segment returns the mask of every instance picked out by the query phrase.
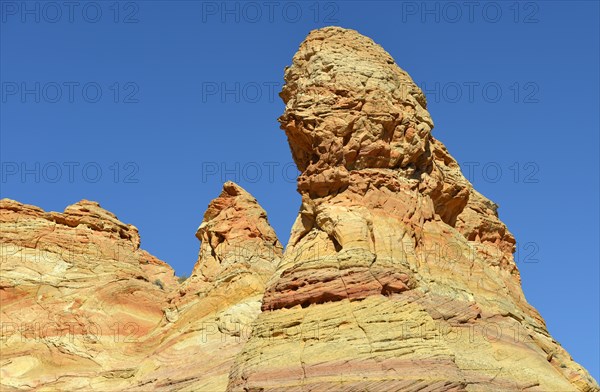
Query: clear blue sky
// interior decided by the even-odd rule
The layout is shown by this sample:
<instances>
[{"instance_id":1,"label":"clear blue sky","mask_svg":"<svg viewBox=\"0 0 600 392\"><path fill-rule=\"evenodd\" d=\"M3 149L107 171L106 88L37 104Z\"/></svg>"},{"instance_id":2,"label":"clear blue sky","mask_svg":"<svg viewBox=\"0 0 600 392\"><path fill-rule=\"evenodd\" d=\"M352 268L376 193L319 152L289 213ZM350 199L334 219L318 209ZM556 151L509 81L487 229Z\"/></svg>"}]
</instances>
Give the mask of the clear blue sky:
<instances>
[{"instance_id":1,"label":"clear blue sky","mask_svg":"<svg viewBox=\"0 0 600 392\"><path fill-rule=\"evenodd\" d=\"M70 8L61 2L1 1L1 70L2 92L1 126L2 196L58 211L83 198L91 199L140 229L143 247L175 268L178 274L188 274L195 263L199 244L194 234L209 201L220 193L223 180L236 180L260 201L282 241L286 242L300 203L286 139L275 120L284 110L278 95L284 70L309 30L331 24L354 28L381 44L425 90L435 124L434 135L445 143L479 191L500 205L500 216L519 241L517 258L527 299L543 314L554 337L598 379L599 375L599 116L599 7L596 1L476 2L470 8L462 2L263 2L231 3L190 1L80 2Z\"/></svg>"}]
</instances>

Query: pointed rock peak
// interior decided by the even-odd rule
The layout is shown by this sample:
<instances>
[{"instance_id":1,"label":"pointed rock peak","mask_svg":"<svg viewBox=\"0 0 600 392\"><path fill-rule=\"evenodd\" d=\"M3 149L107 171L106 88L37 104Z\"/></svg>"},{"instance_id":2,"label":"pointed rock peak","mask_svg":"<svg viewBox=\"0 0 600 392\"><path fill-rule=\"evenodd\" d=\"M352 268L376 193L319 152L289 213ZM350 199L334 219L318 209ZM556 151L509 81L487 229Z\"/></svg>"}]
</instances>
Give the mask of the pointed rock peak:
<instances>
[{"instance_id":1,"label":"pointed rock peak","mask_svg":"<svg viewBox=\"0 0 600 392\"><path fill-rule=\"evenodd\" d=\"M210 202L202 222L197 231L196 235L202 242L210 245L214 249L224 242L229 245L251 241L256 242L257 240L267 243L280 250L282 247L275 233L268 221L266 212L252 195L234 182L228 181L223 186L223 190L219 196Z\"/></svg>"},{"instance_id":2,"label":"pointed rock peak","mask_svg":"<svg viewBox=\"0 0 600 392\"><path fill-rule=\"evenodd\" d=\"M230 180L229 182L224 183L222 193L216 198L211 201L204 215L203 223L211 220L215 218L223 211L229 208L233 208L230 213L238 209L237 215L242 215L252 211L260 213L262 211L266 217L266 215L254 197L240 186Z\"/></svg>"},{"instance_id":3,"label":"pointed rock peak","mask_svg":"<svg viewBox=\"0 0 600 392\"><path fill-rule=\"evenodd\" d=\"M223 192L225 192L231 196L238 196L244 194L250 197L252 197L251 195L240 186L232 181L228 181L224 183L223 188Z\"/></svg>"},{"instance_id":4,"label":"pointed rock peak","mask_svg":"<svg viewBox=\"0 0 600 392\"><path fill-rule=\"evenodd\" d=\"M201 241L201 248L199 258L192 275L204 276L203 280L214 281L234 264L248 262L252 259L260 259L271 265L281 257L283 248L267 218L267 214L254 197L240 186L232 182L226 182L220 195L210 202L203 220L196 233L196 237Z\"/></svg>"},{"instance_id":5,"label":"pointed rock peak","mask_svg":"<svg viewBox=\"0 0 600 392\"><path fill-rule=\"evenodd\" d=\"M286 104L285 112L280 118L281 127L286 133L294 159L300 171L299 188L301 192L309 190L321 196L349 184L348 171L376 168L387 169L409 169L413 171L427 165L430 133L434 123L426 109L426 98L408 74L397 66L392 58L382 47L355 31L336 27L328 27L312 31L301 45L285 75L285 84L280 95Z\"/></svg>"}]
</instances>

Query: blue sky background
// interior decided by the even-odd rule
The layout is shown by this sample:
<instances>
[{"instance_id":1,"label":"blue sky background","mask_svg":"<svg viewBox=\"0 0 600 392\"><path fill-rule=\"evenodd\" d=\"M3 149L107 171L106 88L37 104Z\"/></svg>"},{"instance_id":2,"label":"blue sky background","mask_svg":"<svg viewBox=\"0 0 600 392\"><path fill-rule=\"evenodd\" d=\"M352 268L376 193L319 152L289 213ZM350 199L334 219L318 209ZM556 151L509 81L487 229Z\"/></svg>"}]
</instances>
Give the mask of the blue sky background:
<instances>
[{"instance_id":1,"label":"blue sky background","mask_svg":"<svg viewBox=\"0 0 600 392\"><path fill-rule=\"evenodd\" d=\"M261 2L208 2L192 1L82 2L70 12L61 2L1 2L1 130L1 195L57 212L83 198L92 199L141 231L142 247L171 264L179 275L191 272L200 245L194 235L209 201L218 195L225 180L235 180L258 199L284 244L300 204L289 147L276 119L284 109L278 96L285 68L309 30L330 24L353 28L379 42L426 92L435 124L434 135L445 144L478 190L500 205L500 216L518 240L517 260L526 297L543 315L553 336L598 379L599 375L599 46L599 7L596 1L478 2L471 11L461 2L273 2L271 10Z\"/></svg>"}]
</instances>

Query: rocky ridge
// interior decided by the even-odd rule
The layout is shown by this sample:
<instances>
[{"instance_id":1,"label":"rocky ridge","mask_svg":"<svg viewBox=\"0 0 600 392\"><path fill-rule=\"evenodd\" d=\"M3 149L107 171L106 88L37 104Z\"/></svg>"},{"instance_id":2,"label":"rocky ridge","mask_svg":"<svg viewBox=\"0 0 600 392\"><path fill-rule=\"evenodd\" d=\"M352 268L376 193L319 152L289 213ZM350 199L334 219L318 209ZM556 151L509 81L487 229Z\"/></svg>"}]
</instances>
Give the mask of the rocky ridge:
<instances>
[{"instance_id":1,"label":"rocky ridge","mask_svg":"<svg viewBox=\"0 0 600 392\"><path fill-rule=\"evenodd\" d=\"M225 390L231 365L250 333L249 326L259 312L266 281L270 278L281 255L282 248L267 220L266 214L253 197L235 183L227 182L221 195L211 202L197 233L201 243L201 251L191 276L182 283L178 282L169 266L140 248L140 240L136 227L123 223L96 203L84 200L66 208L64 213L45 212L39 208L4 199L0 201L0 242L2 253L0 272L0 296L2 323L0 387L3 391L30 390L43 391L70 390L122 391Z\"/></svg>"}]
</instances>

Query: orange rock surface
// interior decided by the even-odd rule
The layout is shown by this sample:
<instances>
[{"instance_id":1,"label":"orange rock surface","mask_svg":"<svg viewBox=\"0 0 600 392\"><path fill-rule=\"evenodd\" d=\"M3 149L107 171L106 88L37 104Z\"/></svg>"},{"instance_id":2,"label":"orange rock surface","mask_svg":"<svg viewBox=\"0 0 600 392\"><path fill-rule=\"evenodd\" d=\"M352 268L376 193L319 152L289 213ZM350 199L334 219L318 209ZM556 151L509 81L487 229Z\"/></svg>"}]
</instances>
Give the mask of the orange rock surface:
<instances>
[{"instance_id":1,"label":"orange rock surface","mask_svg":"<svg viewBox=\"0 0 600 392\"><path fill-rule=\"evenodd\" d=\"M280 94L287 106L280 120L299 171L298 186L303 202L283 258L266 290L261 313L254 323L253 333L232 369L228 391L483 391L598 391L598 384L552 339L539 313L525 301L513 255L516 240L499 219L496 205L474 190L444 146L431 135L433 125L423 93L383 48L355 31L332 27L311 31L285 72L285 86ZM276 335L264 325L288 325Z\"/></svg>"},{"instance_id":2,"label":"orange rock surface","mask_svg":"<svg viewBox=\"0 0 600 392\"><path fill-rule=\"evenodd\" d=\"M24 390L55 391L93 390L98 391L198 390L207 391L225 390L231 365L250 333L249 326L259 312L266 281L271 277L282 252L282 248L267 220L266 214L253 197L236 184L226 183L220 196L211 202L197 233L202 245L198 260L192 274L186 281L179 283L168 265L140 249L140 241L136 227L123 223L96 203L84 200L66 208L64 213L47 213L38 208L6 199L0 201L0 242L2 253L0 272L0 293L2 324L0 385L2 391Z\"/></svg>"}]
</instances>

